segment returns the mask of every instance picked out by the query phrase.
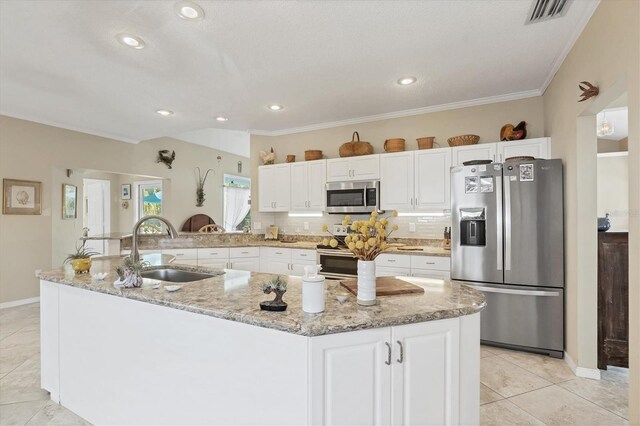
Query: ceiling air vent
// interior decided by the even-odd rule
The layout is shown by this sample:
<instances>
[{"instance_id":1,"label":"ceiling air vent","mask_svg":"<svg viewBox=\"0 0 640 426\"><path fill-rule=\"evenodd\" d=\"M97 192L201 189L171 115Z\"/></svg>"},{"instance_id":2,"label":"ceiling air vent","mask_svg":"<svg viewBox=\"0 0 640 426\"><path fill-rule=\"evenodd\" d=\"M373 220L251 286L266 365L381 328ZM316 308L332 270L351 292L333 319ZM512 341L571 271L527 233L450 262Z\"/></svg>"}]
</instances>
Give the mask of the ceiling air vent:
<instances>
[{"instance_id":1,"label":"ceiling air vent","mask_svg":"<svg viewBox=\"0 0 640 426\"><path fill-rule=\"evenodd\" d=\"M534 0L526 20L525 24L528 24L542 22L551 19L561 17L565 15L571 1L572 0Z\"/></svg>"}]
</instances>

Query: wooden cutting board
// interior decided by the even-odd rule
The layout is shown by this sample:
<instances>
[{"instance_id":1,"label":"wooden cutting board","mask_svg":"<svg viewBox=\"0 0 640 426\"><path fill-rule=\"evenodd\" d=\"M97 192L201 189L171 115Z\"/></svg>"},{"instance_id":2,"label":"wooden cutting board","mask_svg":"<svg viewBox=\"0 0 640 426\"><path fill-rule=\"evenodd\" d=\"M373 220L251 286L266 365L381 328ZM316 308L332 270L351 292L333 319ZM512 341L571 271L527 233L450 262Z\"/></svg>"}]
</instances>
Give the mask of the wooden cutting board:
<instances>
[{"instance_id":1,"label":"wooden cutting board","mask_svg":"<svg viewBox=\"0 0 640 426\"><path fill-rule=\"evenodd\" d=\"M392 277L380 277L376 279L376 295L379 296L401 295L412 294L423 294L424 290L423 288L399 279ZM340 281L340 284L348 290L351 294L357 295L357 279L353 279L349 280Z\"/></svg>"}]
</instances>

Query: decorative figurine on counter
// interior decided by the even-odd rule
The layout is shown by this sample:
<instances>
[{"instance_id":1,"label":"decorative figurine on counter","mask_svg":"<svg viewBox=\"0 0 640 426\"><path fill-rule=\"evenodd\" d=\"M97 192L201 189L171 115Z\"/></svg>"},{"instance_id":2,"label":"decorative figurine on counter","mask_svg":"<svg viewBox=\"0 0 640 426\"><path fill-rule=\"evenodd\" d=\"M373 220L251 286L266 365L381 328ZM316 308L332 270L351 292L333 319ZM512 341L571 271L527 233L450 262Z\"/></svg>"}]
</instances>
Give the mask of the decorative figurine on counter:
<instances>
[{"instance_id":1,"label":"decorative figurine on counter","mask_svg":"<svg viewBox=\"0 0 640 426\"><path fill-rule=\"evenodd\" d=\"M287 307L287 303L282 300L284 294L287 290L287 282L278 275L276 278L270 281L266 282L262 284L262 289L265 294L275 293L275 299L270 301L266 301L260 302L260 306L262 310L273 311L285 311Z\"/></svg>"},{"instance_id":2,"label":"decorative figurine on counter","mask_svg":"<svg viewBox=\"0 0 640 426\"><path fill-rule=\"evenodd\" d=\"M212 169L208 169L202 178L200 167L196 167L198 181L197 185L196 196L196 207L202 207L205 200L204 185L209 172L214 170Z\"/></svg>"},{"instance_id":3,"label":"decorative figurine on counter","mask_svg":"<svg viewBox=\"0 0 640 426\"><path fill-rule=\"evenodd\" d=\"M264 152L266 151L261 151L260 150L259 155L262 160L264 165L269 165L274 164L275 160L275 154L273 149L272 146L269 153Z\"/></svg>"},{"instance_id":4,"label":"decorative figurine on counter","mask_svg":"<svg viewBox=\"0 0 640 426\"><path fill-rule=\"evenodd\" d=\"M172 169L172 164L175 159L175 151L171 151L167 150L162 150L158 151L158 156L156 162L157 163L161 163L166 164L167 168Z\"/></svg>"},{"instance_id":5,"label":"decorative figurine on counter","mask_svg":"<svg viewBox=\"0 0 640 426\"><path fill-rule=\"evenodd\" d=\"M115 268L118 278L114 283L114 287L119 288L137 288L141 287L143 282L141 274L142 270L149 265L149 262L143 261L134 261L130 256L124 258L123 264Z\"/></svg>"}]
</instances>

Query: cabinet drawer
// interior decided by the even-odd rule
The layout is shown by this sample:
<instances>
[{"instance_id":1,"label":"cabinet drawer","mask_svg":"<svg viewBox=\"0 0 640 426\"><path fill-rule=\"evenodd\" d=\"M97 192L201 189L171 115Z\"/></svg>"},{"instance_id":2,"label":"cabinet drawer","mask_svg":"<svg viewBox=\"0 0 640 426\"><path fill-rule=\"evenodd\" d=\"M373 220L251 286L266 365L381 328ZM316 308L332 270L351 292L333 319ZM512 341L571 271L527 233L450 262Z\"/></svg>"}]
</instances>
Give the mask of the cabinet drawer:
<instances>
[{"instance_id":1,"label":"cabinet drawer","mask_svg":"<svg viewBox=\"0 0 640 426\"><path fill-rule=\"evenodd\" d=\"M197 259L198 255L197 249L162 249L162 253L165 254L171 255L176 257L176 261L179 261L181 259Z\"/></svg>"},{"instance_id":2,"label":"cabinet drawer","mask_svg":"<svg viewBox=\"0 0 640 426\"><path fill-rule=\"evenodd\" d=\"M432 270L449 271L450 269L450 257L425 256L421 256L411 255L411 268L414 269Z\"/></svg>"},{"instance_id":3,"label":"cabinet drawer","mask_svg":"<svg viewBox=\"0 0 640 426\"><path fill-rule=\"evenodd\" d=\"M197 248L198 259L228 259L229 255L229 248Z\"/></svg>"},{"instance_id":4,"label":"cabinet drawer","mask_svg":"<svg viewBox=\"0 0 640 426\"><path fill-rule=\"evenodd\" d=\"M259 247L235 247L229 249L229 258L246 258L259 257Z\"/></svg>"},{"instance_id":5,"label":"cabinet drawer","mask_svg":"<svg viewBox=\"0 0 640 426\"><path fill-rule=\"evenodd\" d=\"M411 266L411 260L409 255L393 254L381 254L375 259L376 267L380 266L382 267L405 268L409 269Z\"/></svg>"},{"instance_id":6,"label":"cabinet drawer","mask_svg":"<svg viewBox=\"0 0 640 426\"><path fill-rule=\"evenodd\" d=\"M304 262L309 261L315 263L316 259L316 250L296 249L291 249L291 258L293 262L300 261Z\"/></svg>"},{"instance_id":7,"label":"cabinet drawer","mask_svg":"<svg viewBox=\"0 0 640 426\"><path fill-rule=\"evenodd\" d=\"M278 259L290 261L291 259L291 249L286 249L274 247L266 247L265 249L266 255L266 257L273 259Z\"/></svg>"},{"instance_id":8,"label":"cabinet drawer","mask_svg":"<svg viewBox=\"0 0 640 426\"><path fill-rule=\"evenodd\" d=\"M450 281L450 271L433 270L429 270L413 269L412 270L411 276L421 278L442 279L440 280Z\"/></svg>"}]
</instances>

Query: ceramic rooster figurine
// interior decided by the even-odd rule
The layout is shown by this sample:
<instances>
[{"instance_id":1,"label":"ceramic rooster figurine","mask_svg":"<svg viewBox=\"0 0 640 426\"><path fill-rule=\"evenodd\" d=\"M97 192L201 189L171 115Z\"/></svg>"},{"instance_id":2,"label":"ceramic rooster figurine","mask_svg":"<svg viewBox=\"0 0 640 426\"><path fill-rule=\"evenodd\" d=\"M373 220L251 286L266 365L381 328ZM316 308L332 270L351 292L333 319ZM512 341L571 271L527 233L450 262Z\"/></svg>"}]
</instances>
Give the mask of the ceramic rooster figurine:
<instances>
[{"instance_id":1,"label":"ceramic rooster figurine","mask_svg":"<svg viewBox=\"0 0 640 426\"><path fill-rule=\"evenodd\" d=\"M266 151L261 151L260 150L259 155L262 160L264 165L267 165L274 164L275 160L275 154L273 149L272 146L269 153L264 152Z\"/></svg>"}]
</instances>

